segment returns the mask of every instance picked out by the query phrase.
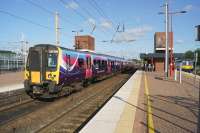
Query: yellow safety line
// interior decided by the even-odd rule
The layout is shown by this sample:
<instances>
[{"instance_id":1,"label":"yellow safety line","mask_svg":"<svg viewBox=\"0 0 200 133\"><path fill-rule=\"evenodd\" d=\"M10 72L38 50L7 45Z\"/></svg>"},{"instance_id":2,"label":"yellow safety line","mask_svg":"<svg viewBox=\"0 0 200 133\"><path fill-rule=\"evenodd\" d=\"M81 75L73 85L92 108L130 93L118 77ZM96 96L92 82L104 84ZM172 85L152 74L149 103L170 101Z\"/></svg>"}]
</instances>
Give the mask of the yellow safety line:
<instances>
[{"instance_id":1,"label":"yellow safety line","mask_svg":"<svg viewBox=\"0 0 200 133\"><path fill-rule=\"evenodd\" d=\"M147 115L148 129L148 133L155 133L154 128L153 119L152 114L151 101L150 103L149 91L148 87L146 73L145 76L145 94L147 97Z\"/></svg>"}]
</instances>

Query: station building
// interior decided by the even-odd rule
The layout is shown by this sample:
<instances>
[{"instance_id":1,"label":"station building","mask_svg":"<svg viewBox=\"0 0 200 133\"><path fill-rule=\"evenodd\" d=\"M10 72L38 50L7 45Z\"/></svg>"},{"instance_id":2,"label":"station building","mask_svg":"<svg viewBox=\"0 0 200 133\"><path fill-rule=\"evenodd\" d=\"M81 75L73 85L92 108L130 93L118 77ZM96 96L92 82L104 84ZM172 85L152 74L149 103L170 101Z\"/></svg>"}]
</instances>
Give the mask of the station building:
<instances>
[{"instance_id":1,"label":"station building","mask_svg":"<svg viewBox=\"0 0 200 133\"><path fill-rule=\"evenodd\" d=\"M162 72L164 72L165 66L165 49L166 39L165 32L155 32L154 37L154 52L152 53L142 53L141 52L140 57L145 63L154 65L154 67L155 71ZM172 62L174 65L174 59L178 58L179 59L183 57L183 54L181 53L173 53L173 32L169 32L169 66L170 64L170 56L172 56L171 59L172 57Z\"/></svg>"},{"instance_id":2,"label":"station building","mask_svg":"<svg viewBox=\"0 0 200 133\"><path fill-rule=\"evenodd\" d=\"M85 50L94 51L95 49L95 41L94 37L87 35L83 35L81 36L75 36L75 45L74 46L76 50Z\"/></svg>"}]
</instances>

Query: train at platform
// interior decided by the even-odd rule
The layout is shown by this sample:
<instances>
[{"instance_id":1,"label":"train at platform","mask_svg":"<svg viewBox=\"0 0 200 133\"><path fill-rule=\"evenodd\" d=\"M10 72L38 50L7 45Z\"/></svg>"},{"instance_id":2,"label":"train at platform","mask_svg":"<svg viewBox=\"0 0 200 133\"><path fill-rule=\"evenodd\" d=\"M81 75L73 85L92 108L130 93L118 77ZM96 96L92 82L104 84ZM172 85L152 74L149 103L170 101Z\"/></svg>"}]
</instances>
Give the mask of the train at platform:
<instances>
[{"instance_id":1,"label":"train at platform","mask_svg":"<svg viewBox=\"0 0 200 133\"><path fill-rule=\"evenodd\" d=\"M75 85L79 83L85 87L89 82L92 82L101 78L106 77L125 70L130 69L134 69L130 62L122 58L103 54L98 54L93 52L85 51L74 50L58 46L47 44L39 44L29 48L29 52L25 68L25 76L24 85L26 93L33 98L49 98L58 97L68 92Z\"/></svg>"}]
</instances>

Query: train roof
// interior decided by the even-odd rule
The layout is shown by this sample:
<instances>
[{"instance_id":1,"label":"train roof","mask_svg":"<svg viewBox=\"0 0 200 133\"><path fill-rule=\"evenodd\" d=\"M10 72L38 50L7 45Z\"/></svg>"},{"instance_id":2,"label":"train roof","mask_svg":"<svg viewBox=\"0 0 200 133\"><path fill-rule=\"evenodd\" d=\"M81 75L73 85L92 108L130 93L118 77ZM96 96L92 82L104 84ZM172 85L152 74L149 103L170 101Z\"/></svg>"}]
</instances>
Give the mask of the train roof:
<instances>
[{"instance_id":1,"label":"train roof","mask_svg":"<svg viewBox=\"0 0 200 133\"><path fill-rule=\"evenodd\" d=\"M34 47L44 47L42 46L51 47L58 47L62 49L68 50L81 53L88 53L99 56L105 56L110 58L114 58L118 60L124 60L128 61L126 59L119 57L109 55L98 53L91 51L84 51L71 49L60 46L58 46L51 44L36 44L38 45L34 45Z\"/></svg>"}]
</instances>

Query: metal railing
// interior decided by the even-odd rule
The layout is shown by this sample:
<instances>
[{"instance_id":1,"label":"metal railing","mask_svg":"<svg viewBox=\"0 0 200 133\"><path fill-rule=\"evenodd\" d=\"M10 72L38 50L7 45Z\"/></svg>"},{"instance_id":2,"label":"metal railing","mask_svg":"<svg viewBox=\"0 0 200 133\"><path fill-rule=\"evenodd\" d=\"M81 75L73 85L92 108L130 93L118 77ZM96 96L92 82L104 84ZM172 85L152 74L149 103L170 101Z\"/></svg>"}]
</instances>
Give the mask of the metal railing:
<instances>
[{"instance_id":1,"label":"metal railing","mask_svg":"<svg viewBox=\"0 0 200 133\"><path fill-rule=\"evenodd\" d=\"M10 71L19 71L24 69L24 58L20 56L0 56L0 73L2 73Z\"/></svg>"}]
</instances>

